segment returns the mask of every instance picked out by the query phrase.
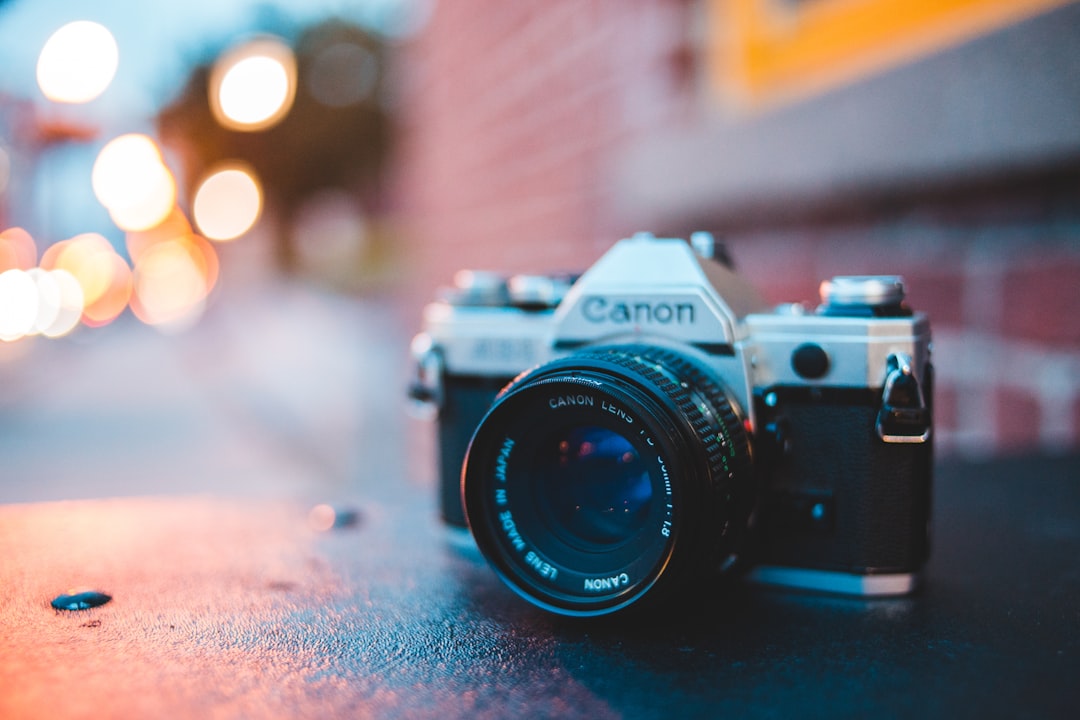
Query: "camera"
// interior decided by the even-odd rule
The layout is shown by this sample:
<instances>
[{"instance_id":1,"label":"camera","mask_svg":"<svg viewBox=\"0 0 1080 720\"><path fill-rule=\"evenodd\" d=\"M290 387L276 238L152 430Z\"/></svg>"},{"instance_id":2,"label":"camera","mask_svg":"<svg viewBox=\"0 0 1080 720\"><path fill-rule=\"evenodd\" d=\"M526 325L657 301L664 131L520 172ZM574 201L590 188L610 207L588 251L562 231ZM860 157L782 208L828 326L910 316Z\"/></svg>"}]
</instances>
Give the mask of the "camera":
<instances>
[{"instance_id":1,"label":"camera","mask_svg":"<svg viewBox=\"0 0 1080 720\"><path fill-rule=\"evenodd\" d=\"M454 286L425 308L423 329L413 342L415 376L409 395L437 420L441 509L446 523L468 527L482 555L510 589L540 608L566 616L601 616L686 597L714 578L747 574L750 580L771 585L865 596L900 595L913 591L928 555L932 460L932 375L929 319L906 306L903 282L899 276L843 276L821 283L822 303L812 310L795 303L768 309L755 289L730 267L721 248L708 233L694 233L688 242L641 233L617 243L580 276L515 276L461 271Z\"/></svg>"}]
</instances>

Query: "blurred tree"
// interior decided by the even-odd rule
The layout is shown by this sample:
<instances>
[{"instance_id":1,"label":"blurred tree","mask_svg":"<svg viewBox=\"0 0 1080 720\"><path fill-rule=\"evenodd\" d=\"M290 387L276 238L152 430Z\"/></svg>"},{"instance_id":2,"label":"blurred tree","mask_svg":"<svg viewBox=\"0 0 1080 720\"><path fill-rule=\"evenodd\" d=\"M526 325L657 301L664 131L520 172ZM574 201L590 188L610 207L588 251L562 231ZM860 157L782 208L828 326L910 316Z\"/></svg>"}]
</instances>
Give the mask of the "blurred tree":
<instances>
[{"instance_id":1,"label":"blurred tree","mask_svg":"<svg viewBox=\"0 0 1080 720\"><path fill-rule=\"evenodd\" d=\"M157 115L157 128L162 141L181 155L188 199L194 196L194 185L213 165L226 160L237 160L248 163L259 176L267 206L276 214L276 254L281 269L295 270L297 251L292 229L296 215L305 200L315 192L330 188L345 188L354 192L361 207L369 214L379 211L380 182L392 142L392 121L386 108L387 46L381 39L357 26L338 20L328 20L302 31L294 44L298 85L292 109L277 125L253 132L226 129L215 120L207 93L213 61L195 67L180 95Z\"/></svg>"}]
</instances>

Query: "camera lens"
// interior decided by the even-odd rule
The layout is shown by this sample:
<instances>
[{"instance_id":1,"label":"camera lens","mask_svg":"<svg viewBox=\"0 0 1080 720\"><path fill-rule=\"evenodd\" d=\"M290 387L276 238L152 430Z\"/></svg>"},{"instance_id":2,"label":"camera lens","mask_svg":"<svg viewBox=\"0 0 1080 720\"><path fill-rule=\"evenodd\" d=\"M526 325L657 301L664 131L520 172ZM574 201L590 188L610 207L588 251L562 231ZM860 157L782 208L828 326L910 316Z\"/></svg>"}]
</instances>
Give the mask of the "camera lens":
<instances>
[{"instance_id":1,"label":"camera lens","mask_svg":"<svg viewBox=\"0 0 1080 720\"><path fill-rule=\"evenodd\" d=\"M544 514L550 530L561 535L564 541L585 551L619 544L630 539L639 532L647 521L653 496L648 470L640 455L625 435L597 426L586 425L557 431L541 447L535 462L537 468L536 477L546 480L535 485L536 504Z\"/></svg>"},{"instance_id":2,"label":"camera lens","mask_svg":"<svg viewBox=\"0 0 1080 720\"><path fill-rule=\"evenodd\" d=\"M692 578L703 579L735 555L754 497L748 442L732 401L704 367L683 354L655 347L632 345L594 349L551 362L518 378L502 391L476 431L467 454L462 481L463 505L477 545L502 579L515 591L537 606L564 615L584 616L608 614L668 596Z\"/></svg>"}]
</instances>

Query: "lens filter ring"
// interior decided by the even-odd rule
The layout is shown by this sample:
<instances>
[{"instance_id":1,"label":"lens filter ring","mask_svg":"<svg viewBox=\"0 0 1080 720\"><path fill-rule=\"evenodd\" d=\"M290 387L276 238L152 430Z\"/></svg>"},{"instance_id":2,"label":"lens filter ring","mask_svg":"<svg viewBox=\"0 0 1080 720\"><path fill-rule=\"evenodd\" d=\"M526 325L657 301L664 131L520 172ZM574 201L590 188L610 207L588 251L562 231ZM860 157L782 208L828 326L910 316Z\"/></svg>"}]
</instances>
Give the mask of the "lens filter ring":
<instances>
[{"instance_id":1,"label":"lens filter ring","mask_svg":"<svg viewBox=\"0 0 1080 720\"><path fill-rule=\"evenodd\" d=\"M746 436L723 391L695 366L675 353L642 346L622 346L584 353L556 361L519 378L501 394L473 437L463 472L463 503L478 547L507 584L533 604L563 615L607 615L655 594L655 586L668 584L680 568L703 566L702 555L716 555L733 535L727 530L746 521L731 514L739 505L732 496L748 489L750 472Z\"/></svg>"}]
</instances>

